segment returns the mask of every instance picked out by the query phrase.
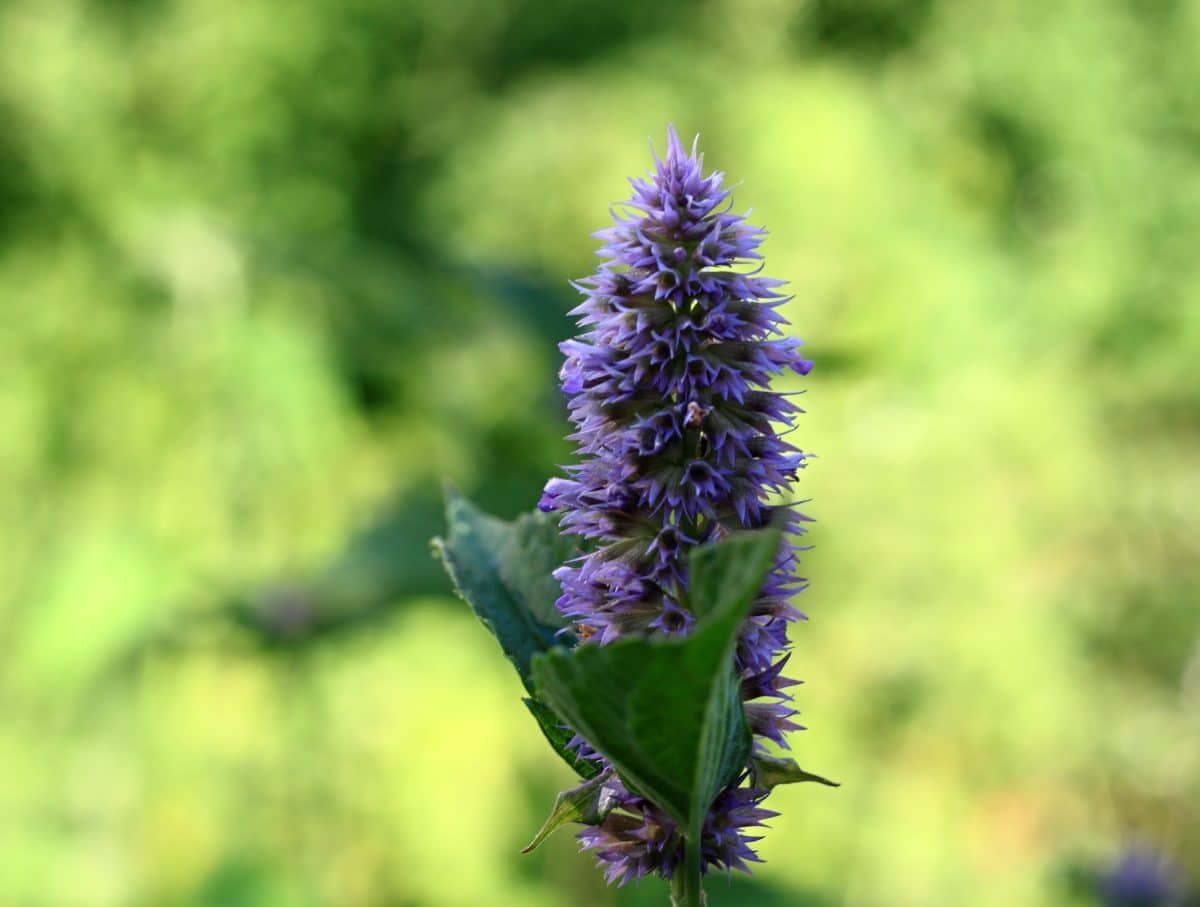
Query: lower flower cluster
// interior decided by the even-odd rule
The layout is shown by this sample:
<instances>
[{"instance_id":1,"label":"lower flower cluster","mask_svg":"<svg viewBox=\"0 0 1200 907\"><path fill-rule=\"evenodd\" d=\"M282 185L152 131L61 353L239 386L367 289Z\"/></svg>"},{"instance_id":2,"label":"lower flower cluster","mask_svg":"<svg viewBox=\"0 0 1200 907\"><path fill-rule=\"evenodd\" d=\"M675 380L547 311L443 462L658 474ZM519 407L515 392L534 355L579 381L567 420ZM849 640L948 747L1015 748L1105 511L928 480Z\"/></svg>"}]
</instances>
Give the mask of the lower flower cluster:
<instances>
[{"instance_id":1,"label":"lower flower cluster","mask_svg":"<svg viewBox=\"0 0 1200 907\"><path fill-rule=\"evenodd\" d=\"M600 825L587 827L577 835L583 849L595 852L609 883L623 884L653 873L669 879L683 860L683 839L674 823L643 798L631 794L618 782L614 782L617 807ZM722 792L713 803L704 825L701 841L702 860L706 867L750 872L749 862L762 862L749 845L760 838L745 833L743 829L756 826L778 814L760 806L768 791L747 786L733 786Z\"/></svg>"}]
</instances>

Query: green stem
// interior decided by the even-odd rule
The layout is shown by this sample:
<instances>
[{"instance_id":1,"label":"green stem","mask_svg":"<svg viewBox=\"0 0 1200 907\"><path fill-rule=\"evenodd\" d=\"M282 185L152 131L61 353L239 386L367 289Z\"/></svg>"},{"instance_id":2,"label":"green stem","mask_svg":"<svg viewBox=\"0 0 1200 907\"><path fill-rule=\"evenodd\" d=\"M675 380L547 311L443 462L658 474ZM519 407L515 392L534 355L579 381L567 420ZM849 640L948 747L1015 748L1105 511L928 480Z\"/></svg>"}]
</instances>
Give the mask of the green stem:
<instances>
[{"instance_id":1,"label":"green stem","mask_svg":"<svg viewBox=\"0 0 1200 907\"><path fill-rule=\"evenodd\" d=\"M678 868L671 882L672 907L703 907L707 903L702 884L701 869L701 857L698 836L693 836L685 840L685 857L683 865Z\"/></svg>"}]
</instances>

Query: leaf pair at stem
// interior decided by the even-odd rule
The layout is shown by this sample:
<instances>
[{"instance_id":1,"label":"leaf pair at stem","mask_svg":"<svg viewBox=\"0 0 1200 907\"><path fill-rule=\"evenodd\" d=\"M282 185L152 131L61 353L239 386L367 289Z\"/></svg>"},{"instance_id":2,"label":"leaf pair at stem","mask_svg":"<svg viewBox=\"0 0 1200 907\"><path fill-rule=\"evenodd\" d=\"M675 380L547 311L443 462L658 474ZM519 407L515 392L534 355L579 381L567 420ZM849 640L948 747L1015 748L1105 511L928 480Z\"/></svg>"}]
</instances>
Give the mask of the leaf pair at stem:
<instances>
[{"instance_id":1,"label":"leaf pair at stem","mask_svg":"<svg viewBox=\"0 0 1200 907\"><path fill-rule=\"evenodd\" d=\"M548 514L527 514L510 524L485 515L455 491L447 489L448 537L434 542L459 592L494 635L516 668L530 696L525 701L552 747L584 781L559 796L551 816L526 851L534 848L555 828L567 822L600 823L613 807L604 785L614 778L566 746L575 731L604 756L627 789L647 799L672 819L685 834L685 863L673 886L673 897L681 904L700 904L700 838L703 821L716 795L751 763L757 783L765 787L804 779L832 783L804 772L789 759L751 756L751 739L733 666L733 653L741 627L779 549L782 537L773 529L736 533L720 542L695 549L689 561L690 597L697 623L686 637L626 638L605 646L587 645L569 649L575 642L553 604L559 589L550 572L577 553Z\"/></svg>"}]
</instances>

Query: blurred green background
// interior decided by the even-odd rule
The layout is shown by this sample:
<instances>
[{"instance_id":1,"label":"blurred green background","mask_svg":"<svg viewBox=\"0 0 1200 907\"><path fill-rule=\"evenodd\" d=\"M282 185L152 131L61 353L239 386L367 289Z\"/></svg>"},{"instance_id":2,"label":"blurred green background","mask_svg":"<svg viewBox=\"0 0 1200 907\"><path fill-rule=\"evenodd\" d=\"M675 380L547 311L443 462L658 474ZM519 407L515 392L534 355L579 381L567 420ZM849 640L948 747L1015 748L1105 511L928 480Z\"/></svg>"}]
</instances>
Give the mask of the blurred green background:
<instances>
[{"instance_id":1,"label":"blurred green background","mask_svg":"<svg viewBox=\"0 0 1200 907\"><path fill-rule=\"evenodd\" d=\"M8 0L0 6L0 638L0 905L521 905L662 905L661 885L610 891L564 832L528 858L518 855L568 776L523 710L516 676L446 583L426 541L441 530L437 485L445 475L502 516L533 507L542 481L568 458L555 343L571 332L569 279L592 269L595 231L672 121L738 183L737 205L770 229L767 273L793 281L788 314L816 362L798 439L819 455L799 488L817 518L794 660L807 730L793 741L800 764L841 779L842 789L782 788L755 882L709 885L720 905L1090 905L1129 847L1159 852L1196 886L1200 839L1200 4L1186 0L712 0L645 3L640 0Z\"/></svg>"}]
</instances>

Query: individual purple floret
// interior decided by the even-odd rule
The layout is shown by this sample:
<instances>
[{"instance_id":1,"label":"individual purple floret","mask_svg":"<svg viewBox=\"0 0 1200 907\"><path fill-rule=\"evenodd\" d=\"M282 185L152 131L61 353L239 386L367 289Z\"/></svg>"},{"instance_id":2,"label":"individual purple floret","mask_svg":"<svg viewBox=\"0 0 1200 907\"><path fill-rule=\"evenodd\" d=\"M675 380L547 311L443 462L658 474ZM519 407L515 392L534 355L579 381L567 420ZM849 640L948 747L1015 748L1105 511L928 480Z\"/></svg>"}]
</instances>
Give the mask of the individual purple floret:
<instances>
[{"instance_id":1,"label":"individual purple floret","mask_svg":"<svg viewBox=\"0 0 1200 907\"><path fill-rule=\"evenodd\" d=\"M583 642L605 644L628 634L685 634L695 622L686 599L688 550L739 529L779 525L791 536L802 535L807 517L789 504L769 503L790 486L807 455L783 439L800 409L783 394L768 390L770 379L788 369L805 376L812 364L798 355L799 341L782 336L781 283L744 266L757 260L764 232L733 212L721 173L704 174L694 146L688 154L670 129L666 157L646 179L634 179L632 196L614 215L614 225L594 235L603 240L597 272L576 284L586 300L573 311L584 333L559 345L566 359L560 374L581 461L547 483L539 507L562 512L562 529L593 541L589 553L555 571L564 591L557 604ZM798 728L786 689L797 682L783 677L788 622L803 617L788 601L805 583L795 573L797 548L788 538L740 633L735 662L757 750L768 740L786 746L784 733ZM682 857L681 837L671 821L645 800L621 789L617 808L604 823L579 833L584 848L594 851L609 880L621 883L653 873L669 877ZM757 859L745 830L774 814L758 807L765 795L744 777L717 797L706 820L702 849L705 868L742 869ZM576 739L582 753L594 755L584 741Z\"/></svg>"}]
</instances>

